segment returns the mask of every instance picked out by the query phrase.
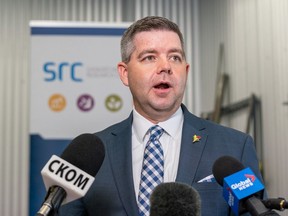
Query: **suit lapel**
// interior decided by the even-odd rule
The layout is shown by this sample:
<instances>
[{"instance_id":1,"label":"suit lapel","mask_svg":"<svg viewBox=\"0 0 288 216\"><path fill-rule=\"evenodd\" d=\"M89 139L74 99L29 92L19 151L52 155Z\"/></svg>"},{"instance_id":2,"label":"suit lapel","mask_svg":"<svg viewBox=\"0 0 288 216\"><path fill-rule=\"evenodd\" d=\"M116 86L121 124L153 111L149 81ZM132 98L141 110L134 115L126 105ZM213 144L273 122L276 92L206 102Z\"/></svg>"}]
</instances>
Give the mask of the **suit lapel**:
<instances>
[{"instance_id":1,"label":"suit lapel","mask_svg":"<svg viewBox=\"0 0 288 216\"><path fill-rule=\"evenodd\" d=\"M138 209L136 200L135 195L134 187L132 166L131 135L131 125L132 117L130 116L128 120L126 120L124 124L121 124L121 129L119 126L119 130L112 132L111 137L112 135L111 143L110 141L107 150L114 177L120 198L126 211L127 215L133 216L138 214Z\"/></svg>"},{"instance_id":2,"label":"suit lapel","mask_svg":"<svg viewBox=\"0 0 288 216\"><path fill-rule=\"evenodd\" d=\"M198 118L189 113L186 108L182 106L184 113L184 123L182 133L181 147L180 154L178 170L176 181L186 183L191 185L195 177L196 172L207 140L207 135L205 131L205 127L202 125L202 121ZM193 137L196 135L199 139L194 140Z\"/></svg>"},{"instance_id":3,"label":"suit lapel","mask_svg":"<svg viewBox=\"0 0 288 216\"><path fill-rule=\"evenodd\" d=\"M107 151L112 170L120 198L128 216L133 216L138 215L138 209L134 187L132 165L131 134L132 114L130 117L119 126L118 130L113 131L107 145ZM180 156L177 176L176 181L191 184L194 180L198 165L200 161L207 139L207 135L200 119L189 113L185 106L181 105L184 113L184 123L182 133ZM199 141L193 142L193 138L194 134L201 137Z\"/></svg>"}]
</instances>

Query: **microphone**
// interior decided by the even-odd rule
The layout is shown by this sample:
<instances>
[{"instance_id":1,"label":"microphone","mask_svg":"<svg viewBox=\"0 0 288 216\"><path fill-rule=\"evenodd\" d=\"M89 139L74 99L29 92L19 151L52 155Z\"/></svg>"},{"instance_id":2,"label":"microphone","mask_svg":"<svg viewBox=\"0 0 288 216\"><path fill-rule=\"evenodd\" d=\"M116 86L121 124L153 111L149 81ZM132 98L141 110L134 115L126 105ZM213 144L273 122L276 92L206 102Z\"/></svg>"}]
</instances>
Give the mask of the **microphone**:
<instances>
[{"instance_id":1,"label":"microphone","mask_svg":"<svg viewBox=\"0 0 288 216\"><path fill-rule=\"evenodd\" d=\"M105 156L105 151L103 143L98 137L92 134L81 134L72 140L71 142L63 152L60 157L53 155L44 167L41 172L47 193L43 203L36 215L39 216L51 216L58 213L58 210L62 203L67 203L84 196L94 181L94 177L97 173L101 166Z\"/></svg>"},{"instance_id":2,"label":"microphone","mask_svg":"<svg viewBox=\"0 0 288 216\"><path fill-rule=\"evenodd\" d=\"M170 182L166 183L162 183L155 187L150 197L150 216L200 216L201 212L200 205L201 207L201 202L199 193L193 188L187 184L175 182Z\"/></svg>"},{"instance_id":3,"label":"microphone","mask_svg":"<svg viewBox=\"0 0 288 216\"><path fill-rule=\"evenodd\" d=\"M281 211L285 211L283 210L288 209L288 202L283 198L269 198L271 199L267 199L262 201L265 206L270 209L275 209Z\"/></svg>"},{"instance_id":4,"label":"microphone","mask_svg":"<svg viewBox=\"0 0 288 216\"><path fill-rule=\"evenodd\" d=\"M230 156L224 156L217 159L214 163L212 170L214 176L216 180L223 188L223 194L224 198L236 216L243 213L248 212L253 216L276 215L280 215L275 212L267 208L262 202L259 197L263 194L264 186L261 182L252 171L250 168L245 168L241 162L234 158Z\"/></svg>"}]
</instances>

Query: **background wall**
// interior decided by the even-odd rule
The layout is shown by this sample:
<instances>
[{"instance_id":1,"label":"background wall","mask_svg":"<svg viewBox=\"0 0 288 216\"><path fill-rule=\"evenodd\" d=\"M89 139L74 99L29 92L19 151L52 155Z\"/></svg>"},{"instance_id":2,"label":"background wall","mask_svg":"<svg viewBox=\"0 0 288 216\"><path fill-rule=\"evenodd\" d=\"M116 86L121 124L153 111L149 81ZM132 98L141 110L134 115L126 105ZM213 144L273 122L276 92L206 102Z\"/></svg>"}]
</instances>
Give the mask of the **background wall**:
<instances>
[{"instance_id":1,"label":"background wall","mask_svg":"<svg viewBox=\"0 0 288 216\"><path fill-rule=\"evenodd\" d=\"M283 197L288 198L288 186L286 183L288 179L287 164L288 142L287 144L288 136L287 130L288 126L288 106L284 104L288 99L288 29L287 21L288 19L288 0L199 0L199 14L200 56L200 66L201 70L200 77L201 82L200 87L202 101L201 106L201 111L206 111L211 110L214 106L214 100L208 100L214 98L214 93L220 43L224 45L224 64L223 69L229 76L229 95L224 98L231 103L243 100L248 97L253 93L260 99L262 104L263 150L263 159L265 182L269 192L269 197ZM229 126L245 131L245 124L246 120L245 113L241 113L229 120ZM287 209L282 215L288 215Z\"/></svg>"},{"instance_id":2,"label":"background wall","mask_svg":"<svg viewBox=\"0 0 288 216\"><path fill-rule=\"evenodd\" d=\"M147 15L160 15L169 18L178 23L184 34L188 59L192 66L185 98L185 103L191 111L198 115L202 112L213 110L217 67L220 42L224 44L225 54L225 72L229 74L230 80L230 92L226 102L234 102L247 97L254 93L260 98L262 103L264 166L265 181L271 197L282 196L288 198L288 186L284 183L288 178L285 159L288 151L287 140L287 127L288 107L282 103L288 101L287 44L288 33L287 29L288 11L288 0L155 0L31 0L0 0L0 102L0 174L0 215L28 215L28 173L29 156L28 141L29 115L28 111L29 101L29 36L29 20L38 20L105 21L110 22L132 21ZM243 130L243 116L239 115L228 121L229 126Z\"/></svg>"}]
</instances>

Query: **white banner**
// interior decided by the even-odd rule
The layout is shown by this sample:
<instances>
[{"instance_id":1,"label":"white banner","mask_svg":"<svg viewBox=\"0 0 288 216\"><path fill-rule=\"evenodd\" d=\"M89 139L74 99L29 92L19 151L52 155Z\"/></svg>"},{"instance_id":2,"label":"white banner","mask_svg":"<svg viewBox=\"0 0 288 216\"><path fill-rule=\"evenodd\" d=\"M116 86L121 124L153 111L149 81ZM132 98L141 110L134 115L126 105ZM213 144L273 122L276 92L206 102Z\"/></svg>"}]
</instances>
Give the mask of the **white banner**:
<instances>
[{"instance_id":1,"label":"white banner","mask_svg":"<svg viewBox=\"0 0 288 216\"><path fill-rule=\"evenodd\" d=\"M93 24L77 23L73 28L73 23L51 23L31 22L32 35L31 40L31 111L30 130L31 134L39 134L43 137L50 138L72 138L84 132L94 132L100 130L113 123L127 117L127 113L131 111L131 97L127 87L124 86L119 79L116 67L120 59L120 40L124 30L127 25L118 25Z\"/></svg>"},{"instance_id":2,"label":"white banner","mask_svg":"<svg viewBox=\"0 0 288 216\"><path fill-rule=\"evenodd\" d=\"M46 192L40 173L45 164L53 154L59 155L72 139L82 133L93 133L102 129L127 117L132 110L132 99L128 88L123 85L119 78L116 66L121 59L120 52L120 41L123 33L127 27L128 23L121 24L65 22L54 22L32 21L30 25L31 29L31 81L30 114L30 156L30 215L35 215L43 200Z\"/></svg>"}]
</instances>

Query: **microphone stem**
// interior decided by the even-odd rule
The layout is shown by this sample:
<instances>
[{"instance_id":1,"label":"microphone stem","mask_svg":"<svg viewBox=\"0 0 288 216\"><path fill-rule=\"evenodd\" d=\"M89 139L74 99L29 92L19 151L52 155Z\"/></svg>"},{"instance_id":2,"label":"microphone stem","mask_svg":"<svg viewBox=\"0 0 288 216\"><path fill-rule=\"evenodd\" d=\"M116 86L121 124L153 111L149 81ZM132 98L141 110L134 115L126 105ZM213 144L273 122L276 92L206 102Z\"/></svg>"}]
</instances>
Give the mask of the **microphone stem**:
<instances>
[{"instance_id":1,"label":"microphone stem","mask_svg":"<svg viewBox=\"0 0 288 216\"><path fill-rule=\"evenodd\" d=\"M246 208L251 215L254 216L261 216L268 215L266 214L272 211L270 210L264 206L264 204L257 198L253 196L251 197L245 201L245 204Z\"/></svg>"},{"instance_id":2,"label":"microphone stem","mask_svg":"<svg viewBox=\"0 0 288 216\"><path fill-rule=\"evenodd\" d=\"M49 188L47 195L45 198L45 200L40 209L37 213L36 216L52 216L56 214L61 204L66 197L67 193L66 192L62 187L57 186L53 186Z\"/></svg>"}]
</instances>

